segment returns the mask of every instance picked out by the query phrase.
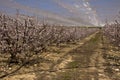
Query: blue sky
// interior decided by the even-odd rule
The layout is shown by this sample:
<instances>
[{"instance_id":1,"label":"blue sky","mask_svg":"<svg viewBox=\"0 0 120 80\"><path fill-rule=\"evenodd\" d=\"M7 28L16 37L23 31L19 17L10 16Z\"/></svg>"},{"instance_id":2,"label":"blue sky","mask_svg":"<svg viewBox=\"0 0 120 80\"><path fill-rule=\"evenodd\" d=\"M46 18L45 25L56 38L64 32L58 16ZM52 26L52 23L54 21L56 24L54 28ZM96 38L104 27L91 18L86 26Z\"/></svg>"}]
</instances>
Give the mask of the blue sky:
<instances>
[{"instance_id":1,"label":"blue sky","mask_svg":"<svg viewBox=\"0 0 120 80\"><path fill-rule=\"evenodd\" d=\"M120 0L90 0L90 5L91 3L92 7L96 9L99 16L102 20L106 20L104 19L107 18L111 20L112 20L116 19L114 18L118 13L120 10Z\"/></svg>"},{"instance_id":2,"label":"blue sky","mask_svg":"<svg viewBox=\"0 0 120 80\"><path fill-rule=\"evenodd\" d=\"M9 13L14 14L16 13L16 9L20 9L19 10L21 14L34 15L41 17L44 17L46 21L50 22L54 24L55 23L65 24L76 25L98 25L104 23L105 20L108 19L110 21L114 20L116 16L120 10L120 0L0 0L0 11L1 11L5 12L9 14Z\"/></svg>"}]
</instances>

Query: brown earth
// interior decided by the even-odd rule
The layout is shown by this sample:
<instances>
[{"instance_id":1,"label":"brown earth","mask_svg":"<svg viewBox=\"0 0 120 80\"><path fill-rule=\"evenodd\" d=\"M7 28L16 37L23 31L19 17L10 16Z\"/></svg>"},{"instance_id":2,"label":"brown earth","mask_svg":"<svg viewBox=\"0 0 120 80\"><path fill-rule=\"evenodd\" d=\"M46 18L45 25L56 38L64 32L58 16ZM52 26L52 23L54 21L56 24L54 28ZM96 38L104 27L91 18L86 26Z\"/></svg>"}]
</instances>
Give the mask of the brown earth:
<instances>
[{"instance_id":1,"label":"brown earth","mask_svg":"<svg viewBox=\"0 0 120 80\"><path fill-rule=\"evenodd\" d=\"M109 45L111 44L106 42L109 42L102 36L101 32L97 32L93 34L80 41L74 43L66 44L62 44L58 47L57 47L53 45L49 47L47 51L37 56L37 57L35 56L36 59L28 65L24 66L14 73L7 76L8 77L2 78L0 79L3 80L120 80L120 69L117 67L109 67L112 65L108 65L108 63L113 62L116 64L118 63L113 60L110 61L106 55L119 56L120 52L120 51L114 51L114 48L112 47L108 47L108 43ZM18 66L15 66L15 65L11 67L7 67L9 72L13 70L17 69ZM116 74L114 70L118 71L117 72ZM109 72L109 68L111 71L113 72ZM6 68L5 70L7 70ZM1 77L1 73L0 75ZM112 74L112 78L111 76Z\"/></svg>"}]
</instances>

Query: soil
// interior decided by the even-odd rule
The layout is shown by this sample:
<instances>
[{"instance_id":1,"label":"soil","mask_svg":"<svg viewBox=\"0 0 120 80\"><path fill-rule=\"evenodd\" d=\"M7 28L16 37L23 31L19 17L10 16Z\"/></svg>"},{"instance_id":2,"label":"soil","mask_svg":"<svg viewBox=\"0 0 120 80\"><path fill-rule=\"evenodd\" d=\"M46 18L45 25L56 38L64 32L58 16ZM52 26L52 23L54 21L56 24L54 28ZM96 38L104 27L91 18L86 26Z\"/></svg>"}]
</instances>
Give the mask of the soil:
<instances>
[{"instance_id":1,"label":"soil","mask_svg":"<svg viewBox=\"0 0 120 80\"><path fill-rule=\"evenodd\" d=\"M11 66L6 66L8 65L4 63L6 62L1 62L0 65L0 76L4 75L5 74L11 73L11 74L8 75L2 78L0 78L0 80L120 80L120 68L115 66L113 66L111 67L111 62L115 64L119 64L119 60L116 60L117 57L119 59L120 55L120 51L115 47L109 43L108 42L106 38L100 33L102 32L97 32L87 37L82 40L78 41L74 43L66 44L62 44L58 47L57 47L54 45L48 47L47 51L37 55L38 56L34 56L35 59L33 60L27 65L20 67L20 65L17 65L15 64ZM6 61L6 59L7 55L1 55L0 56L0 60L2 61ZM114 59L115 57L115 60L109 59L108 55L109 56L113 56ZM4 73L7 72L9 73ZM4 58L2 57L4 56ZM108 65L109 63L110 65ZM14 72L12 73L10 72ZM19 70L16 70L17 69Z\"/></svg>"}]
</instances>

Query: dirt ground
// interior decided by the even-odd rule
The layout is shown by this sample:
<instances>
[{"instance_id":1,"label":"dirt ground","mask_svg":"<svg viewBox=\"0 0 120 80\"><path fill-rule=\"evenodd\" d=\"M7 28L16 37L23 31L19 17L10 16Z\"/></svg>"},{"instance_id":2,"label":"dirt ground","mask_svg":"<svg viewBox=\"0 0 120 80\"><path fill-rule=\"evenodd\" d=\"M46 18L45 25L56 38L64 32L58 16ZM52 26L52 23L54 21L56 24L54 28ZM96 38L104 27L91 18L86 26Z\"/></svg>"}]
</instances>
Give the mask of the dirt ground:
<instances>
[{"instance_id":1,"label":"dirt ground","mask_svg":"<svg viewBox=\"0 0 120 80\"><path fill-rule=\"evenodd\" d=\"M5 77L0 79L1 80L120 80L120 68L119 64L120 60L120 51L108 43L108 42L105 37L104 38L100 32L96 32L96 33L89 36L82 40L75 43L67 44L62 44L58 47L57 47L53 45L49 47L47 51L37 56L37 57L35 56L36 59L28 65L24 66L23 66L18 70L11 74ZM1 76L5 74L4 71L5 70L10 73L11 72L17 69L20 66L14 65L10 66L12 67L2 66L0 64L1 68L0 75ZM3 67L4 68L6 69L3 70ZM0 58L3 59L5 58Z\"/></svg>"}]
</instances>

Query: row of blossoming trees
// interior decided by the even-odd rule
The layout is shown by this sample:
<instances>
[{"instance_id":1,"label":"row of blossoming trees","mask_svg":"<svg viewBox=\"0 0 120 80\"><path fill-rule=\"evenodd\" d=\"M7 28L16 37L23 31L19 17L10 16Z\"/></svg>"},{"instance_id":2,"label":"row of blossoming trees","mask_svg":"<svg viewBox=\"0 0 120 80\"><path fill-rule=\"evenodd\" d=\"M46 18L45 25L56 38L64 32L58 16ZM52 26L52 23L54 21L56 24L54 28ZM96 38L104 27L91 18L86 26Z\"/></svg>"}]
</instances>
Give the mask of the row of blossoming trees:
<instances>
[{"instance_id":1,"label":"row of blossoming trees","mask_svg":"<svg viewBox=\"0 0 120 80\"><path fill-rule=\"evenodd\" d=\"M104 33L110 41L110 42L114 44L115 46L120 47L120 21L119 23L116 19L115 22L113 24L109 24L107 23L104 27Z\"/></svg>"},{"instance_id":2,"label":"row of blossoming trees","mask_svg":"<svg viewBox=\"0 0 120 80\"><path fill-rule=\"evenodd\" d=\"M38 55L37 54L42 52L43 51L48 47L46 46L50 46L52 44L56 44L54 45L58 46L62 43L68 43L80 40L85 37L95 32L96 32L97 28L90 28L72 27L58 26L52 25L42 24L37 20L33 18L25 17L27 18L21 18L17 17L17 18L9 16L5 14L0 14L0 54L7 54L9 55L9 59L8 59L10 63L12 62L16 63L17 62L22 63L26 60L30 60L28 59L34 55Z\"/></svg>"}]
</instances>

